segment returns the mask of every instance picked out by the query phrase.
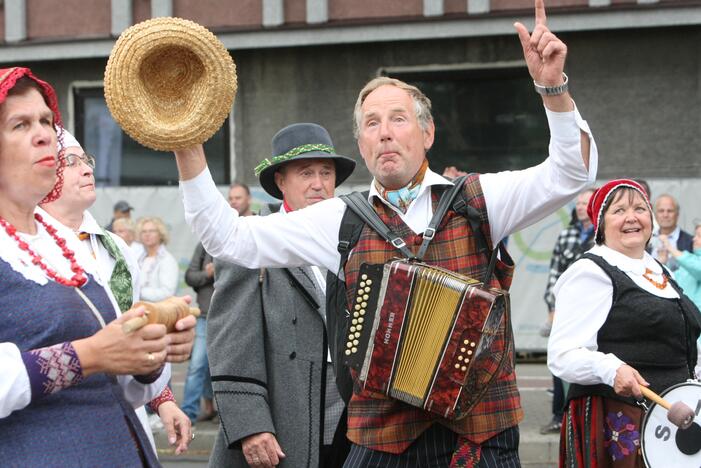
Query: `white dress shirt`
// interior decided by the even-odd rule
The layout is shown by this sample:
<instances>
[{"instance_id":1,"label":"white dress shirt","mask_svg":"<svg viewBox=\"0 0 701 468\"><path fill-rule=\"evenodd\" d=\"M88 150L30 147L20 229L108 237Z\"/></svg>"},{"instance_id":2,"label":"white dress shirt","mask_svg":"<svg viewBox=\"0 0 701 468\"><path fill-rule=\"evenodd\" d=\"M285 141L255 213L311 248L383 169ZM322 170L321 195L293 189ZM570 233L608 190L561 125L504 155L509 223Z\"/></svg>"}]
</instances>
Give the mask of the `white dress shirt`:
<instances>
[{"instance_id":1,"label":"white dress shirt","mask_svg":"<svg viewBox=\"0 0 701 468\"><path fill-rule=\"evenodd\" d=\"M190 180L180 182L180 188L184 199L185 217L208 252L213 256L248 268L317 265L337 273L341 256L337 249L339 228L346 206L340 198L333 198L284 215L276 214L257 217L239 217L216 188L208 168ZM492 237L495 243L512 233L538 221L562 206L586 186L594 182L598 163L597 150L587 124L576 111L559 113L546 110L551 134L548 157L543 163L525 170L480 175L480 179L486 202ZM418 197L409 206L406 213L400 213L401 218L416 234L424 231L433 215L430 197L432 185L450 185L450 181L427 169ZM581 153L581 132L589 133L590 143L589 168L585 167ZM378 195L371 183L369 198Z\"/></svg>"},{"instance_id":2,"label":"white dress shirt","mask_svg":"<svg viewBox=\"0 0 701 468\"><path fill-rule=\"evenodd\" d=\"M598 331L607 319L613 301L613 287L609 276L591 260L580 259L569 267L558 280L553 289L556 299L554 322L548 342L548 367L553 374L568 382L585 385L604 384L613 386L617 370L624 362L611 353L602 353L597 350L597 339ZM610 264L618 268L631 278L637 286L650 293L662 298L679 298L678 294L669 282L662 291L643 277L646 268L651 270L653 280L662 284L662 267L646 251L641 259L631 258L606 246L594 246L589 252L602 258ZM697 364L696 373L698 376L700 369Z\"/></svg>"},{"instance_id":3,"label":"white dress shirt","mask_svg":"<svg viewBox=\"0 0 701 468\"><path fill-rule=\"evenodd\" d=\"M14 343L0 343L0 418L27 406L31 400L31 391L29 378L18 348ZM57 228L59 236L66 239L68 247L75 252L77 263L103 287L114 307L117 316L122 315L109 287L109 279L115 263L98 240L97 254L94 258L86 242L81 242L72 230L62 225L42 209L37 207L37 212L42 215L45 221ZM70 269L70 265L62 256L61 250L56 247L55 242L42 227L37 224L37 234L33 236L19 233L20 237L29 243L32 249L41 255L47 264L54 268L61 276L71 277L73 273ZM151 384L141 384L129 375L118 376L118 380L124 391L125 397L135 408L143 405L151 400L161 392L170 378L171 372L168 363L159 378ZM0 258L8 262L28 279L44 285L49 281L39 268L28 263L26 265L16 262L21 255L11 239L2 231L0 238ZM99 226L92 216L86 211L81 229L87 232L98 232ZM130 272L138 278L138 267L131 255L127 257L125 242L117 243L119 247L125 255Z\"/></svg>"}]
</instances>

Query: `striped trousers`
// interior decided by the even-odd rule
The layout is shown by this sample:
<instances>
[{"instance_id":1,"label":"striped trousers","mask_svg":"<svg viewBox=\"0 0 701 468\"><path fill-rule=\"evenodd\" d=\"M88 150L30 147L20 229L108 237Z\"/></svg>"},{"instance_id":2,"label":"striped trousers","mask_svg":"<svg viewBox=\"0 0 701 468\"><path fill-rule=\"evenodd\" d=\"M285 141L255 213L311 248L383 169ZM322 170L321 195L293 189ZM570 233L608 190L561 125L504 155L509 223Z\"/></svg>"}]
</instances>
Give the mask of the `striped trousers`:
<instances>
[{"instance_id":1,"label":"striped trousers","mask_svg":"<svg viewBox=\"0 0 701 468\"><path fill-rule=\"evenodd\" d=\"M448 468L457 444L458 438L456 434L440 424L435 424L427 430L404 452L398 455L377 451L353 444L343 468ZM518 455L519 437L519 431L518 426L514 426L485 441L481 446L481 458L474 468L521 468L520 460Z\"/></svg>"}]
</instances>

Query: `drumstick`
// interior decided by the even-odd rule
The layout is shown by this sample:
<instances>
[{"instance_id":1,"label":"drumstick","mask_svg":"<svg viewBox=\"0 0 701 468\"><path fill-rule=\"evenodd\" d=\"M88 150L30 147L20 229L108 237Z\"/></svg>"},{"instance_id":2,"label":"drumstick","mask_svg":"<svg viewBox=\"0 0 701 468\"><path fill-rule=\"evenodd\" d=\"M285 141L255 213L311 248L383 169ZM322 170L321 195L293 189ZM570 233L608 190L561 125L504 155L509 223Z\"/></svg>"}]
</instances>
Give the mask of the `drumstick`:
<instances>
[{"instance_id":1,"label":"drumstick","mask_svg":"<svg viewBox=\"0 0 701 468\"><path fill-rule=\"evenodd\" d=\"M123 333L130 333L142 327L147 324L157 323L166 325L167 331L170 332L175 331L175 323L179 320L189 315L200 316L200 310L189 306L182 298L176 297L170 297L170 298L154 303L142 301L136 302L132 307L143 306L147 309L144 316L134 318L127 321L122 325Z\"/></svg>"},{"instance_id":2,"label":"drumstick","mask_svg":"<svg viewBox=\"0 0 701 468\"><path fill-rule=\"evenodd\" d=\"M667 417L670 422L682 429L687 429L693 422L695 415L694 411L687 405L680 401L671 404L650 389L641 385L640 388L641 392L645 397L668 410Z\"/></svg>"}]
</instances>

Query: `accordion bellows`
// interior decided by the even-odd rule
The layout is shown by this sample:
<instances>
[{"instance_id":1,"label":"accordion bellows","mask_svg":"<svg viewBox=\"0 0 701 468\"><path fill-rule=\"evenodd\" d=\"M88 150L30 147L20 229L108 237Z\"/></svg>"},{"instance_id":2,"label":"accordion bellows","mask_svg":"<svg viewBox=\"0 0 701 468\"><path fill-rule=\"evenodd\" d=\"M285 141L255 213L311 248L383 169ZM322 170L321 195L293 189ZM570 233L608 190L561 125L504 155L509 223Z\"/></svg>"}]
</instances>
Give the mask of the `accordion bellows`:
<instances>
[{"instance_id":1,"label":"accordion bellows","mask_svg":"<svg viewBox=\"0 0 701 468\"><path fill-rule=\"evenodd\" d=\"M458 419L466 415L485 393L507 358L510 339L505 336L508 330L508 292L496 289L486 289L476 280L440 268L405 260L398 260L382 265L361 265L347 336L344 363L352 369L364 390L389 396L449 419Z\"/></svg>"}]
</instances>

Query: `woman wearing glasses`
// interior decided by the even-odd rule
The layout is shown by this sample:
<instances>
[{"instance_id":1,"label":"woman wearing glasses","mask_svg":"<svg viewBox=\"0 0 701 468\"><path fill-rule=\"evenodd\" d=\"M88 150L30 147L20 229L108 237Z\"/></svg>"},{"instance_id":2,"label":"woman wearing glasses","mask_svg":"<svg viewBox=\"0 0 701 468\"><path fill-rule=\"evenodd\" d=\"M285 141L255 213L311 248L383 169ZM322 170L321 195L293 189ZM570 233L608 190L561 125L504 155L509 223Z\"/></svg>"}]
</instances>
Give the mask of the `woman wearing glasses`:
<instances>
[{"instance_id":1,"label":"woman wearing glasses","mask_svg":"<svg viewBox=\"0 0 701 468\"><path fill-rule=\"evenodd\" d=\"M63 159L57 151L57 140L64 139L54 88L35 77L25 68L0 69L0 376L0 435L0 459L5 466L159 466L155 455L133 411L134 398L140 395L142 404L154 396L153 383L160 377L165 361L181 361L187 358L191 345L193 320L179 323L184 332L167 334L163 325L149 325L129 335L122 331L123 321L142 314L143 310L129 310L119 318L104 288L95 280L97 272L81 247L78 239L67 230L54 227L35 210L39 202L51 202L60 196L63 183Z\"/></svg>"}]
</instances>

